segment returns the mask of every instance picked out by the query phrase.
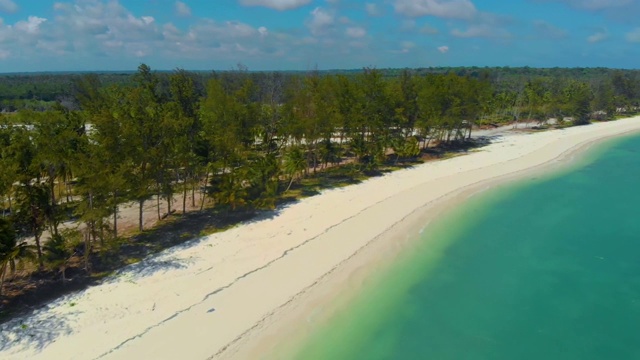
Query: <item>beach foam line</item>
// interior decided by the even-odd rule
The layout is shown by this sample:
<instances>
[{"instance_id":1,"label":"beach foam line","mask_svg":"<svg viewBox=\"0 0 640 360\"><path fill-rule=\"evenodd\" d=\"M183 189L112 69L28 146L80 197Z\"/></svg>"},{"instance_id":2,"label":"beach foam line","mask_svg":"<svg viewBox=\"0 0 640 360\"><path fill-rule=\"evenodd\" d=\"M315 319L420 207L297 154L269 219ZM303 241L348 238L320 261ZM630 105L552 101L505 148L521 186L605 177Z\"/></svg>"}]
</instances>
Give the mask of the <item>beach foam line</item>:
<instances>
[{"instance_id":1,"label":"beach foam line","mask_svg":"<svg viewBox=\"0 0 640 360\"><path fill-rule=\"evenodd\" d=\"M310 295L331 276L334 290L351 286L345 265L373 241L419 211L425 211L463 191L487 186L487 182L512 177L536 167L547 166L579 148L598 140L640 130L640 117L531 134L516 133L506 136L500 141L468 155L429 163L368 180L358 185L329 190L278 210L274 215L173 248L121 271L103 284L57 300L27 317L16 318L0 326L0 359L165 359L250 358L265 352L263 345L286 341L287 332L278 330L294 313L306 314L302 319L308 319L310 309L318 305Z\"/></svg>"}]
</instances>

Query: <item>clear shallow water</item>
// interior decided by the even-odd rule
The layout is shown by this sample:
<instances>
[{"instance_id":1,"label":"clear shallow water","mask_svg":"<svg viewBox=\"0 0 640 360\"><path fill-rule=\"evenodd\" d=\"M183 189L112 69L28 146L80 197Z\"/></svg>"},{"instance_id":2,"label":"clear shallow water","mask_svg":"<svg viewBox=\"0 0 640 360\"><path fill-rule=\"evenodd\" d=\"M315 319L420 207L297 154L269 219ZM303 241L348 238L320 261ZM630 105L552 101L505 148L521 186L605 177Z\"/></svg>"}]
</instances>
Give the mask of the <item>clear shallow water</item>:
<instances>
[{"instance_id":1,"label":"clear shallow water","mask_svg":"<svg viewBox=\"0 0 640 360\"><path fill-rule=\"evenodd\" d=\"M600 146L575 168L549 177L523 181L476 196L425 232L416 250L409 253L354 301L319 330L294 357L300 359L640 359L640 199L640 136L616 140Z\"/></svg>"}]
</instances>

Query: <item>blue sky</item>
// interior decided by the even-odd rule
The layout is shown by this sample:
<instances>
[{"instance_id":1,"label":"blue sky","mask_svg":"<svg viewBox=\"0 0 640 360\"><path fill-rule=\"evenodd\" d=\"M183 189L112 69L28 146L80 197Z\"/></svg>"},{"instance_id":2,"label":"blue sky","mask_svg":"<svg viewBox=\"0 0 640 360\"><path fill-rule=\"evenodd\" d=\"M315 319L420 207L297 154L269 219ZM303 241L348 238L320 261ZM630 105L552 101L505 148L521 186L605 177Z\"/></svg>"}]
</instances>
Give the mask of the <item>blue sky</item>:
<instances>
[{"instance_id":1,"label":"blue sky","mask_svg":"<svg viewBox=\"0 0 640 360\"><path fill-rule=\"evenodd\" d=\"M142 61L155 69L170 69L229 70L239 62L254 70L295 70L376 67L482 66L593 67L640 68L640 0L280 0L0 0L0 72L94 70L135 70Z\"/></svg>"}]
</instances>

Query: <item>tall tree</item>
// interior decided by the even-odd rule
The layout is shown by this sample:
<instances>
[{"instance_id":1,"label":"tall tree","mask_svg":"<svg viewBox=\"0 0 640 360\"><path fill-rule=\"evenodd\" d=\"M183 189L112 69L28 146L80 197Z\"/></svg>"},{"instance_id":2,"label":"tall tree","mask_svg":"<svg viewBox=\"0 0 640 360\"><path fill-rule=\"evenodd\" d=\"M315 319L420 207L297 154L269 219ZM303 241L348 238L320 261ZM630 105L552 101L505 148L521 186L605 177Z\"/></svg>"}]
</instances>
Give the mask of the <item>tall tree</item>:
<instances>
[{"instance_id":1,"label":"tall tree","mask_svg":"<svg viewBox=\"0 0 640 360\"><path fill-rule=\"evenodd\" d=\"M129 150L129 156L132 166L131 171L127 173L128 177L127 182L131 192L132 199L138 202L139 210L139 231L143 230L144 225L143 218L145 201L151 196L153 179L159 177L161 167L159 163L163 160L161 156L162 144L162 134L160 125L162 120L162 97L159 91L159 79L146 64L141 64L135 77L136 86L128 91L123 104L123 128L124 138Z\"/></svg>"},{"instance_id":2,"label":"tall tree","mask_svg":"<svg viewBox=\"0 0 640 360\"><path fill-rule=\"evenodd\" d=\"M18 243L16 233L10 221L4 218L0 218L0 297L3 295L4 283L6 277L9 272L13 273L16 269L16 264L26 260L29 261L34 260L36 256L32 245L28 245L26 242Z\"/></svg>"}]
</instances>

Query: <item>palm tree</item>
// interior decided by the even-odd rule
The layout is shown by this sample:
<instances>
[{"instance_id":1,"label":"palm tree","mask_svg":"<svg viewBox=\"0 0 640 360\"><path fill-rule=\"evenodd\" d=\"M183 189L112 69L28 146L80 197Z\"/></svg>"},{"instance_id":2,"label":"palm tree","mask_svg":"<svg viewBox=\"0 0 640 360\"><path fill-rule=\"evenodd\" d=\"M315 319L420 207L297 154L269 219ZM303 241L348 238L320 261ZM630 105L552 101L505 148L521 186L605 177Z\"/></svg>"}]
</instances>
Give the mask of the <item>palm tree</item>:
<instances>
[{"instance_id":1,"label":"palm tree","mask_svg":"<svg viewBox=\"0 0 640 360\"><path fill-rule=\"evenodd\" d=\"M285 155L284 166L284 172L290 176L290 181L288 186L285 192L289 190L293 182L299 175L301 173L307 169L307 161L306 156L300 147L295 146L291 148L289 152Z\"/></svg>"},{"instance_id":2,"label":"palm tree","mask_svg":"<svg viewBox=\"0 0 640 360\"><path fill-rule=\"evenodd\" d=\"M33 245L29 245L25 242L18 244L16 234L11 223L6 218L0 218L0 295L1 297L5 278L8 272L14 273L16 269L16 264L24 260L35 261L36 257L35 248Z\"/></svg>"},{"instance_id":3,"label":"palm tree","mask_svg":"<svg viewBox=\"0 0 640 360\"><path fill-rule=\"evenodd\" d=\"M77 229L64 229L58 234L54 234L44 247L44 255L49 265L58 270L61 273L63 284L66 280L66 271L69 260L74 253L75 248L82 243L82 235Z\"/></svg>"}]
</instances>

